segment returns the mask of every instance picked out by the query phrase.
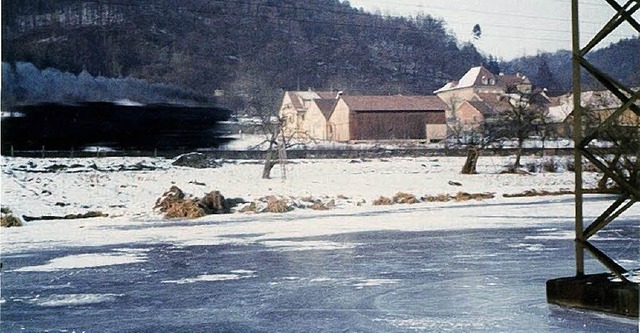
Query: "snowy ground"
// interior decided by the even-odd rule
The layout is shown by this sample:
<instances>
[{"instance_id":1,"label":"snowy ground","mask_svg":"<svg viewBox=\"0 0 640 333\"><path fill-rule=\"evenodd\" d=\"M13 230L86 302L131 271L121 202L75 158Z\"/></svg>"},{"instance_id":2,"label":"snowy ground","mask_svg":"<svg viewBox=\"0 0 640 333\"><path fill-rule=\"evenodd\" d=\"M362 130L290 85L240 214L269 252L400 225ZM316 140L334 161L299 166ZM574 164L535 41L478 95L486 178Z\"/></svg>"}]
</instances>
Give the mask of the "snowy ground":
<instances>
[{"instance_id":1,"label":"snowy ground","mask_svg":"<svg viewBox=\"0 0 640 333\"><path fill-rule=\"evenodd\" d=\"M31 159L3 157L2 170L2 206L11 208L16 214L31 216L79 214L89 211L102 211L110 217L73 220L31 221L23 227L2 229L1 249L8 278L13 288L20 279L48 279L77 269L94 279L115 267L159 266L156 252L168 246L172 256L213 247L229 247L229 255L223 259L233 261L236 246L251 254L245 267L237 266L225 270L200 268L189 275L174 273L161 279L164 292L168 286L243 281L242 288L264 288L250 283L259 275L266 276L267 271L259 271L261 252L252 250L255 246L280 253L287 260L294 260L299 253L340 255L340 279L349 279L349 264L360 257L350 255L362 248L380 246L375 237L392 237L398 231L409 235L433 235L444 232L454 240L458 231L472 235L481 248L506 247L500 251L514 251L511 263L529 259L515 255L520 249L545 255L536 258L541 266L561 245L564 261L557 266L567 268L568 272L549 273L553 277L571 275L571 266L564 263L571 254L572 238L573 197L569 195L525 198L504 198L501 194L511 194L533 189L552 191L573 189L573 173L567 172L520 175L498 173L513 157L481 157L476 175L458 174L464 159L455 157L354 160L292 160L286 167L286 179L282 179L278 165L273 169L273 179L261 180L261 161L227 161L219 168L199 169L171 166L172 160L143 158ZM299 209L286 213L212 215L193 220L165 220L153 207L157 198L173 184L196 197L217 189L226 197L241 197L249 202L271 194L293 198L309 197L335 199L336 207L327 211ZM27 291L12 290L8 297L4 292L1 303L22 301L40 306L83 306L89 304L116 302L132 291L105 291L95 286L72 293L55 293L44 298L24 295ZM376 206L371 202L380 196L390 197L401 191L418 196L459 193L495 192L494 200ZM595 241L615 245L624 255L623 265L628 268L638 268L637 249L629 249L629 237L638 237L632 222L640 219L640 207L636 205L619 217L630 225L612 234L597 235ZM392 286L412 283L397 277L381 278L378 273L369 275L362 271L363 278L352 283L355 289L390 288L394 299L399 296ZM589 220L597 217L612 201L607 195L586 196L585 214ZM335 291L345 286L333 284L321 267L304 266L310 282ZM381 269L401 257L385 262L384 253L410 249L420 243L419 239L395 250L391 247L379 257L370 253L367 259L377 263L370 269ZM501 235L513 232L513 238L497 238L486 244L475 230L499 230ZM12 328L24 324L18 316L31 310L16 306L10 308ZM276 272L268 284L286 283L290 267ZM585 187L593 187L598 178L597 174L585 173ZM438 262L444 269L451 264L445 254ZM404 320L392 319L394 327L406 328ZM480 281L487 276L485 271L474 271ZM437 330L446 328L443 323L430 327ZM196 259L198 267L211 264ZM536 277L536 283L544 284L544 277ZM258 303L255 309L263 309L267 303ZM152 292L157 284L150 284L147 292ZM339 236L365 233L362 237ZM474 264L469 261L467 269L473 271ZM494 265L481 257L478 262ZM600 266L590 261L590 268ZM295 295L297 289L287 290ZM489 331L492 323L483 328ZM313 257L305 264L313 264Z\"/></svg>"},{"instance_id":2,"label":"snowy ground","mask_svg":"<svg viewBox=\"0 0 640 333\"><path fill-rule=\"evenodd\" d=\"M375 159L371 160L292 160L286 167L286 179L282 178L280 166L274 167L272 179L260 179L262 167L259 161L227 161L217 168L198 169L173 166L170 159L128 158L49 159L3 158L2 170L2 206L10 208L17 216L60 216L98 211L110 215L105 218L27 222L24 227L2 230L2 253L13 253L65 245L86 246L164 240L188 244L236 241L228 237L215 238L248 227L242 222L251 221L256 222L249 227L257 233L265 233L267 238L313 236L348 232L395 229L400 230L430 230L518 226L546 215L557 216L570 221L573 211L572 196L528 198L504 198L503 194L519 193L531 189L553 191L573 189L573 172L521 174L499 174L512 157L481 157L476 175L460 175L459 171L464 159L456 157ZM276 195L292 200L310 197L336 201L336 206L328 211L297 210L282 214L259 214L237 213L221 216L209 216L190 221L164 220L159 212L153 209L157 199L174 184L187 193L198 197L217 189L227 198L238 197L250 202L269 195ZM399 192L410 193L419 198L425 195L454 194L460 191L475 193L493 192L496 198L479 201L409 204L389 206L373 206L372 201L382 196L390 197ZM142 232L126 229L102 233L103 226L123 226L150 223L164 226ZM483 216L489 207L499 207L505 217L488 219ZM584 173L585 187L593 187L598 178L596 173ZM607 201L600 201L585 208L599 214L606 206ZM633 208L625 214L638 215L638 208ZM223 221L239 224L211 225ZM532 158L525 158L523 162L533 162ZM565 163L563 158L558 158L557 163ZM256 240L242 238L243 242Z\"/></svg>"}]
</instances>

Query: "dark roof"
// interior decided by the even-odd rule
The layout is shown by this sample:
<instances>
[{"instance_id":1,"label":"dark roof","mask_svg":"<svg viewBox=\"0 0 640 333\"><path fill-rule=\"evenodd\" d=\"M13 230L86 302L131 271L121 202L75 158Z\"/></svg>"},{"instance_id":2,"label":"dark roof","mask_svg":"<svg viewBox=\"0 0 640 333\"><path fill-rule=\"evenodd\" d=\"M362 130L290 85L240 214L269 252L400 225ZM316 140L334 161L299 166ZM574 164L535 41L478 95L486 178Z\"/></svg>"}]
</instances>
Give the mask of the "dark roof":
<instances>
[{"instance_id":1,"label":"dark roof","mask_svg":"<svg viewBox=\"0 0 640 333\"><path fill-rule=\"evenodd\" d=\"M295 92L288 91L287 93L289 96L294 108L299 109L303 107L303 106L298 96Z\"/></svg>"},{"instance_id":2,"label":"dark roof","mask_svg":"<svg viewBox=\"0 0 640 333\"><path fill-rule=\"evenodd\" d=\"M498 76L498 81L503 84L508 88L515 88L519 85L527 85L531 84L530 80L525 76L520 74L512 75L502 74Z\"/></svg>"},{"instance_id":3,"label":"dark roof","mask_svg":"<svg viewBox=\"0 0 640 333\"><path fill-rule=\"evenodd\" d=\"M343 96L342 98L352 111L436 111L442 111L447 108L445 103L438 96L407 96L398 95L394 96Z\"/></svg>"},{"instance_id":4,"label":"dark roof","mask_svg":"<svg viewBox=\"0 0 640 333\"><path fill-rule=\"evenodd\" d=\"M490 105L482 101L468 101L468 103L481 113L484 116L489 116L494 115L498 112Z\"/></svg>"},{"instance_id":5,"label":"dark roof","mask_svg":"<svg viewBox=\"0 0 640 333\"><path fill-rule=\"evenodd\" d=\"M315 100L314 101L326 119L328 120L331 116L334 110L338 100L336 99L319 99Z\"/></svg>"},{"instance_id":6,"label":"dark roof","mask_svg":"<svg viewBox=\"0 0 640 333\"><path fill-rule=\"evenodd\" d=\"M508 102L508 98L505 98L505 95L500 93L476 93L480 100L489 106L493 110L498 112L512 109L512 105Z\"/></svg>"}]
</instances>

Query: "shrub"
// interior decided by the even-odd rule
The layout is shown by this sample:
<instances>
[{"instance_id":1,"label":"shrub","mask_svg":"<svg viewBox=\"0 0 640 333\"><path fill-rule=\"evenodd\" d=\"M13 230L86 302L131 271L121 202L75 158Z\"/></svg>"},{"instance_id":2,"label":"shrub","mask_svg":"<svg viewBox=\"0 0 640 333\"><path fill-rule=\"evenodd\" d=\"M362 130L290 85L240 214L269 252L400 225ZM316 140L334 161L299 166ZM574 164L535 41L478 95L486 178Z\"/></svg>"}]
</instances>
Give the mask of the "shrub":
<instances>
[{"instance_id":1,"label":"shrub","mask_svg":"<svg viewBox=\"0 0 640 333\"><path fill-rule=\"evenodd\" d=\"M437 195L424 195L426 196L422 197L422 201L429 202L447 202L451 200L451 198L449 195L445 194L439 194Z\"/></svg>"}]
</instances>

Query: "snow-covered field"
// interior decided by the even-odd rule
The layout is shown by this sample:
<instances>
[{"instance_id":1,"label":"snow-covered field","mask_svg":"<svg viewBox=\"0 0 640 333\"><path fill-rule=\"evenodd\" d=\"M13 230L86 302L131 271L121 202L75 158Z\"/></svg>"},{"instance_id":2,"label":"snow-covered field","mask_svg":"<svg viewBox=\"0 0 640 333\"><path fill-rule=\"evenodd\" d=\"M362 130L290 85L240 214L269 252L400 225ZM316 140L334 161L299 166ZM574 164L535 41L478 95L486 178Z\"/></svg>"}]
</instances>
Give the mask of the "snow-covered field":
<instances>
[{"instance_id":1,"label":"snow-covered field","mask_svg":"<svg viewBox=\"0 0 640 333\"><path fill-rule=\"evenodd\" d=\"M502 194L511 194L533 189L552 191L573 189L573 173L499 174L504 166L511 162L511 157L481 157L476 175L460 175L459 171L464 159L456 157L375 159L371 160L291 160L286 167L286 179L281 178L282 168L274 167L271 180L260 179L262 167L259 161L227 161L219 168L198 169L174 166L171 159L134 158L35 159L3 157L2 171L2 205L20 216L60 216L97 211L105 213L110 217L74 220L33 221L20 228L3 229L2 253L20 252L34 248L76 245L92 245L164 240L191 244L230 241L234 238L215 238L221 235L232 233L234 228L249 229L269 234L269 238L327 234L382 229L417 230L488 227L523 224L537 216L552 213L569 221L573 212L571 196L528 198L503 198ZM299 210L282 214L257 214L237 213L221 216L209 216L183 223L175 220L167 221L154 208L156 200L174 184L187 193L199 197L216 189L228 198L238 197L251 201L270 195L282 196L289 200L310 197L336 201L336 206L328 211ZM425 195L454 194L460 191L472 193L487 192L495 193L495 198L481 201L406 204L390 206L374 206L371 202L381 196L391 197L398 192L410 193L419 198ZM513 210L508 215L520 218L483 219L484 208L509 203L527 203L538 202L543 206L504 205L504 209ZM151 223L168 227L141 231L126 229L103 231L106 226L123 226ZM585 187L591 187L599 179L596 173L585 173ZM210 224L220 222L241 222L256 221L252 224ZM605 206L593 204L595 214ZM327 246L327 244L307 244L304 246ZM523 160L531 163L533 157ZM630 214L639 214L636 208ZM450 185L451 181L462 185Z\"/></svg>"}]
</instances>

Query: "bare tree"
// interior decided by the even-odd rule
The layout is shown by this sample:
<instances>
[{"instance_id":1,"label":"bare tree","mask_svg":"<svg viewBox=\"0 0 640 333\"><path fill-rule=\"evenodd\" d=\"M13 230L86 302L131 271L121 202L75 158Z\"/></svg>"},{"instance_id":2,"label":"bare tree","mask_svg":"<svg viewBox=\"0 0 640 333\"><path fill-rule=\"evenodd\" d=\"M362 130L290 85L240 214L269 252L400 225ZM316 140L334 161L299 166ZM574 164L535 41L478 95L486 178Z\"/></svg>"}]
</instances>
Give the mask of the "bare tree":
<instances>
[{"instance_id":1,"label":"bare tree","mask_svg":"<svg viewBox=\"0 0 640 333\"><path fill-rule=\"evenodd\" d=\"M238 110L244 114L244 116L252 119L254 128L254 132L264 135L264 140L256 146L256 148L266 144L264 167L262 173L262 179L268 179L271 177L271 171L277 162L276 152L290 147L291 139L291 135L286 135L284 130L285 120L278 117L279 104L282 99L283 93L282 89L272 89L269 83L259 79L260 76L256 75L254 71L248 69L236 79L232 87L232 96L226 98L234 104L234 109Z\"/></svg>"},{"instance_id":2,"label":"bare tree","mask_svg":"<svg viewBox=\"0 0 640 333\"><path fill-rule=\"evenodd\" d=\"M513 167L517 168L521 166L521 157L525 140L534 135L544 136L546 131L548 108L545 97L538 93L533 93L517 91L503 96L504 99L509 102L510 108L500 111L495 120L495 130L501 137L514 138L517 142L516 158Z\"/></svg>"},{"instance_id":3,"label":"bare tree","mask_svg":"<svg viewBox=\"0 0 640 333\"><path fill-rule=\"evenodd\" d=\"M454 147L466 147L467 151L466 159L461 171L462 174L473 174L477 173L477 162L481 154L481 152L496 142L498 132L495 127L495 119L492 117L485 118L482 122L475 124L464 124L459 118L455 117L449 122L449 126L451 133L449 136L449 140Z\"/></svg>"}]
</instances>

